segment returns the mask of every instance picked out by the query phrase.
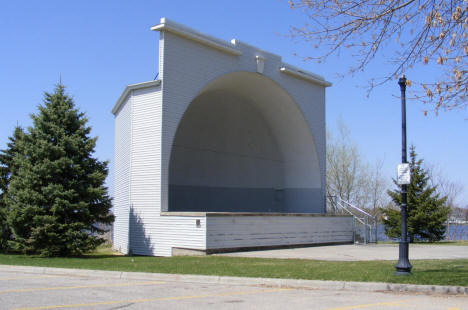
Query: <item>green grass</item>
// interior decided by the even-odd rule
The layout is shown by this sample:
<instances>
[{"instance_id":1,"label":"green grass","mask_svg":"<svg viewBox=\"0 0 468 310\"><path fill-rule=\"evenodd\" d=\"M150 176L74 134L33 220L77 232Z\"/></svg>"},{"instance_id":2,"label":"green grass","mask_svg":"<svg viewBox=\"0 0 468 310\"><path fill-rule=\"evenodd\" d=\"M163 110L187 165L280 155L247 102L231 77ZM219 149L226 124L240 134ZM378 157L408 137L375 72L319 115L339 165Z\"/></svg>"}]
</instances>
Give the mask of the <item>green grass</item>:
<instances>
[{"instance_id":1,"label":"green grass","mask_svg":"<svg viewBox=\"0 0 468 310\"><path fill-rule=\"evenodd\" d=\"M116 256L108 249L104 248L95 253L81 257L69 258L46 258L33 256L0 254L0 264L13 265L52 267L143 272L185 274L278 278L327 280L373 282L405 283L420 284L468 286L468 259L450 260L413 260L413 276L394 276L394 266L396 262L388 261L333 262L325 261L290 259L269 259L215 256L197 257L168 257Z\"/></svg>"}]
</instances>

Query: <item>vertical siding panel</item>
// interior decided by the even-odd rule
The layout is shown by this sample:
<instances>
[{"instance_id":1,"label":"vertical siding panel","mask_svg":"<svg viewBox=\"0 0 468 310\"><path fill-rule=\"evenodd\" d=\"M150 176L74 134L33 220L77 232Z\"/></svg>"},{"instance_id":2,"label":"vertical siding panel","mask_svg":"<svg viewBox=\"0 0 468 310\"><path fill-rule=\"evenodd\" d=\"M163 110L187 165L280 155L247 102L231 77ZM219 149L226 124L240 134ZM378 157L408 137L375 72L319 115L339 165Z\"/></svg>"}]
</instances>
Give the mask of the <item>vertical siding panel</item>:
<instances>
[{"instance_id":1,"label":"vertical siding panel","mask_svg":"<svg viewBox=\"0 0 468 310\"><path fill-rule=\"evenodd\" d=\"M160 86L133 90L132 95L133 110L132 117L132 137L131 148L132 160L131 164L132 168L131 179L132 192L131 197L132 209L130 213L130 245L132 253L144 255L153 255L153 240L155 236L151 234L151 229L156 226L156 221L159 216L160 210L160 170L161 132L161 97Z\"/></svg>"},{"instance_id":2,"label":"vertical siding panel","mask_svg":"<svg viewBox=\"0 0 468 310\"><path fill-rule=\"evenodd\" d=\"M127 98L115 116L114 141L114 195L113 204L115 217L113 239L113 245L115 249L123 253L128 253L128 230L130 203L130 190L131 155L130 151L131 147L131 99Z\"/></svg>"},{"instance_id":3,"label":"vertical siding panel","mask_svg":"<svg viewBox=\"0 0 468 310\"><path fill-rule=\"evenodd\" d=\"M200 228L195 225L196 219L191 217L161 216L161 144L162 122L162 107L161 86L134 90L132 94L133 111L132 120L132 135L133 139L131 144L132 160L131 184L132 188L132 211L130 215L130 241L132 253L142 255L171 256L172 247L177 247L197 249L205 249L206 226L204 217L199 218L201 223Z\"/></svg>"},{"instance_id":4,"label":"vertical siding panel","mask_svg":"<svg viewBox=\"0 0 468 310\"><path fill-rule=\"evenodd\" d=\"M171 256L173 247L186 248L204 250L206 246L206 221L204 216L199 217L183 216L161 216L161 131L162 109L161 86L154 87L135 88L129 95L121 109L116 115L115 128L115 174L116 182L114 199L116 219L114 234L114 247L124 253L130 252L134 254L144 255ZM200 226L196 225L196 219L200 219Z\"/></svg>"}]
</instances>

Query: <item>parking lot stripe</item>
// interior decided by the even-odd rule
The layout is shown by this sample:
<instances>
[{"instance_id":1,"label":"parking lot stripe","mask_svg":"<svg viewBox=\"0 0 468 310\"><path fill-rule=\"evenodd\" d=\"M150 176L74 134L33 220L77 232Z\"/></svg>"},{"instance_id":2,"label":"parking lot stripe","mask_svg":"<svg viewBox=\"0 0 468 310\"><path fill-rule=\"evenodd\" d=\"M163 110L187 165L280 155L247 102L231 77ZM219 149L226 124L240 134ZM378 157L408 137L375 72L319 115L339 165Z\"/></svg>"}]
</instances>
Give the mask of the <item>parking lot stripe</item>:
<instances>
[{"instance_id":1,"label":"parking lot stripe","mask_svg":"<svg viewBox=\"0 0 468 310\"><path fill-rule=\"evenodd\" d=\"M91 285L69 286L47 287L34 288L18 289L0 290L0 294L10 293L27 292L43 291L60 290L77 289L88 288L111 287L121 287L136 286L147 285L162 284L165 282L157 281L147 281L143 282L120 283L114 284L99 284Z\"/></svg>"},{"instance_id":2,"label":"parking lot stripe","mask_svg":"<svg viewBox=\"0 0 468 310\"><path fill-rule=\"evenodd\" d=\"M34 276L30 275L32 276L26 276L12 277L8 277L0 278L0 281L20 280L23 279L36 279L51 278L64 277L61 275L50 275Z\"/></svg>"},{"instance_id":3,"label":"parking lot stripe","mask_svg":"<svg viewBox=\"0 0 468 310\"><path fill-rule=\"evenodd\" d=\"M385 302L370 304L357 305L340 307L336 308L331 308L325 310L345 310L358 309L375 307L380 306L405 306L405 302L406 303L409 301L401 300L403 301L389 302Z\"/></svg>"},{"instance_id":4,"label":"parking lot stripe","mask_svg":"<svg viewBox=\"0 0 468 310\"><path fill-rule=\"evenodd\" d=\"M223 293L218 293L199 295L180 296L166 297L148 298L144 299L124 300L119 300L99 302L76 304L58 305L29 307L10 309L11 310L31 310L54 309L66 308L81 307L89 307L103 305L121 304L130 303L142 303L156 301L185 300L183 299L199 299L211 297L235 296L244 295L250 295L260 293L270 293L274 292L287 291L292 289L285 288L280 289L266 289L262 290L240 291L227 292Z\"/></svg>"}]
</instances>

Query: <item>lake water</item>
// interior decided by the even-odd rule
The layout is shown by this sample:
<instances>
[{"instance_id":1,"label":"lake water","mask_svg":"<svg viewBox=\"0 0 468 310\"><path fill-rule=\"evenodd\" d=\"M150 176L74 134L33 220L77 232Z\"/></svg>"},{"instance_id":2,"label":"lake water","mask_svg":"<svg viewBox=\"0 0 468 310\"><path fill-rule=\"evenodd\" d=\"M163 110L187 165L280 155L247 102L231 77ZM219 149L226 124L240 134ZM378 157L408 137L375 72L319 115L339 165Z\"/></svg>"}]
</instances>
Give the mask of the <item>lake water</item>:
<instances>
[{"instance_id":1,"label":"lake water","mask_svg":"<svg viewBox=\"0 0 468 310\"><path fill-rule=\"evenodd\" d=\"M452 224L454 225L449 225L448 238L446 236L445 240L468 240L468 225L458 225ZM380 224L377 229L377 233L378 241L397 241L397 239L393 239L386 236L385 234L384 225Z\"/></svg>"}]
</instances>

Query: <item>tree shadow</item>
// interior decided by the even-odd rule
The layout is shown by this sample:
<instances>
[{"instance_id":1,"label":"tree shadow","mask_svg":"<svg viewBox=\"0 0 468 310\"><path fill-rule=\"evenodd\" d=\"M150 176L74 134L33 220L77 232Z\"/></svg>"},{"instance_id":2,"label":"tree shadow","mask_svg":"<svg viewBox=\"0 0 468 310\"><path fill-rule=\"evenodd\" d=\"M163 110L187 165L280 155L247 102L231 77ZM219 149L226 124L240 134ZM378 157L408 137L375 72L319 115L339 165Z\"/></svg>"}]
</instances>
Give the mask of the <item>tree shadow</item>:
<instances>
[{"instance_id":1,"label":"tree shadow","mask_svg":"<svg viewBox=\"0 0 468 310\"><path fill-rule=\"evenodd\" d=\"M145 225L140 215L136 213L133 207L130 208L129 229L129 255L153 255L153 245L150 236L147 235L145 229Z\"/></svg>"},{"instance_id":2,"label":"tree shadow","mask_svg":"<svg viewBox=\"0 0 468 310\"><path fill-rule=\"evenodd\" d=\"M154 256L153 251L154 247L149 236L146 234L145 225L140 215L135 212L131 207L129 217L129 255ZM128 256L116 252L115 254L109 253L100 253L96 252L92 253L83 253L82 255L56 256L47 257L33 254L32 255L28 255L15 252L10 252L6 253L0 253L0 254L11 255L19 257L24 256L33 259L42 259L46 258L51 259L69 258L90 259L104 259L111 258L118 259L119 257L123 258Z\"/></svg>"}]
</instances>

